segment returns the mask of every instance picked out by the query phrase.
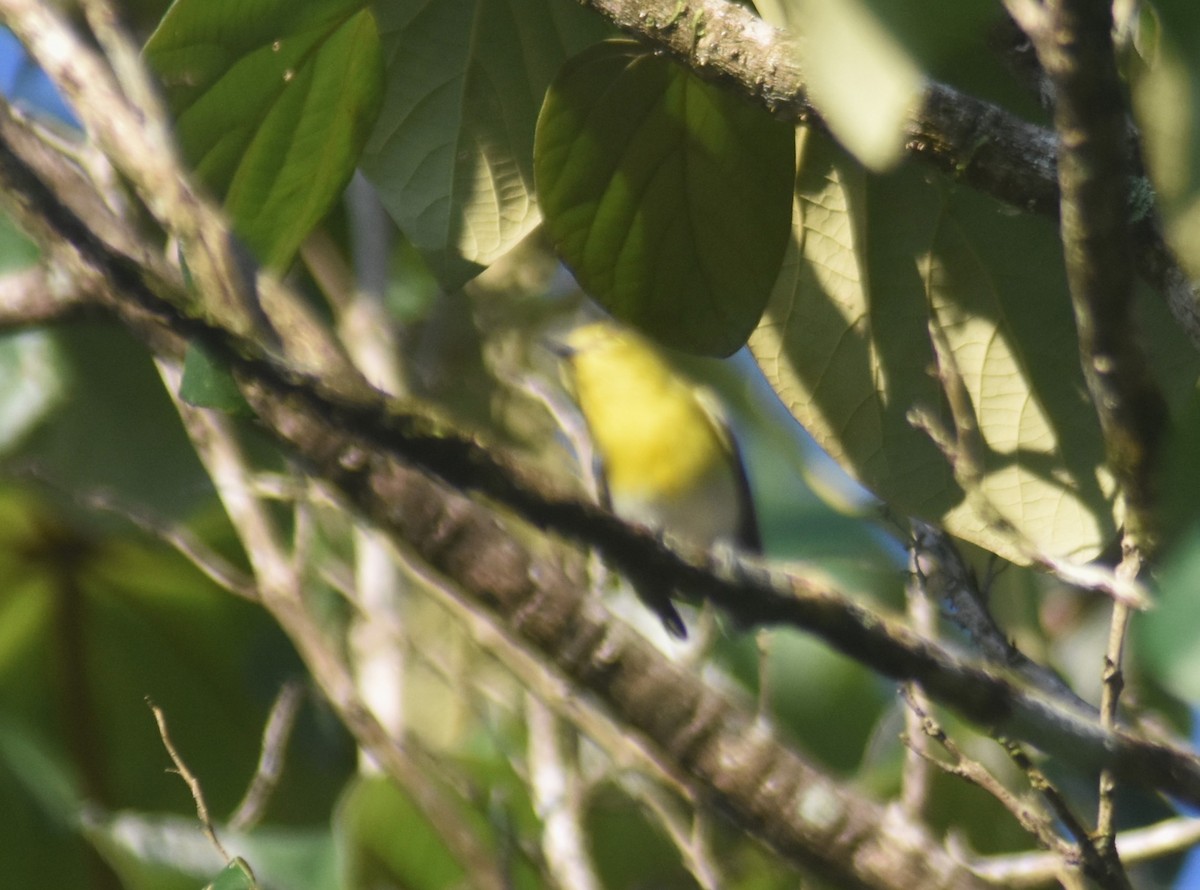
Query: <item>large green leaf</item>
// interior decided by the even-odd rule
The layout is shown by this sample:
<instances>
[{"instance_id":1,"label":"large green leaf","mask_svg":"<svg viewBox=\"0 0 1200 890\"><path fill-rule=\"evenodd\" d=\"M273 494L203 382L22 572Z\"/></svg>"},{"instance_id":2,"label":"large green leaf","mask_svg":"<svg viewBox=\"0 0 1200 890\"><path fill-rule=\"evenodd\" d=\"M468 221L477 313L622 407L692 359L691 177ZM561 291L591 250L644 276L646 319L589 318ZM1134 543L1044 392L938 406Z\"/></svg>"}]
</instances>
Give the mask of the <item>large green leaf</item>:
<instances>
[{"instance_id":1,"label":"large green leaf","mask_svg":"<svg viewBox=\"0 0 1200 890\"><path fill-rule=\"evenodd\" d=\"M145 57L163 80L183 150L208 187L222 197L237 229L266 264L285 267L304 238L338 198L352 174L377 112L382 92L382 55L374 17L364 0L309 0L303 3L272 0L176 0L147 45Z\"/></svg>"},{"instance_id":2,"label":"large green leaf","mask_svg":"<svg viewBox=\"0 0 1200 890\"><path fill-rule=\"evenodd\" d=\"M1082 378L1057 235L1050 222L1014 214L968 190L927 182L912 171L872 178L824 138L807 133L797 182L794 237L784 270L751 347L761 367L793 414L853 475L900 511L942 521L951 532L1015 560L1024 561L1006 536L999 535L955 481L945 457L906 417L914 406L932 410L953 429L934 368L930 317L943 334L972 400L986 446L982 454L982 492L988 502L1045 553L1091 559L1116 532L1115 487L1106 468L1098 424ZM1192 349L1166 319L1163 305L1147 299L1141 314L1159 366L1170 370L1172 403L1184 396L1199 367Z\"/></svg>"},{"instance_id":3,"label":"large green leaf","mask_svg":"<svg viewBox=\"0 0 1200 890\"><path fill-rule=\"evenodd\" d=\"M386 56L387 87L382 110L361 165L378 190L384 204L407 238L422 252L445 288L457 287L529 234L541 219L532 195L533 132L544 92L564 59L609 33L603 19L562 0L391 0L376 3Z\"/></svg>"},{"instance_id":4,"label":"large green leaf","mask_svg":"<svg viewBox=\"0 0 1200 890\"><path fill-rule=\"evenodd\" d=\"M765 112L629 41L612 41L590 49L566 65L547 95L538 126L535 160L538 191L548 235L585 290L618 318L638 326L666 345L701 354L728 355L743 344L763 310L786 245L794 157L792 129L775 121Z\"/></svg>"}]
</instances>

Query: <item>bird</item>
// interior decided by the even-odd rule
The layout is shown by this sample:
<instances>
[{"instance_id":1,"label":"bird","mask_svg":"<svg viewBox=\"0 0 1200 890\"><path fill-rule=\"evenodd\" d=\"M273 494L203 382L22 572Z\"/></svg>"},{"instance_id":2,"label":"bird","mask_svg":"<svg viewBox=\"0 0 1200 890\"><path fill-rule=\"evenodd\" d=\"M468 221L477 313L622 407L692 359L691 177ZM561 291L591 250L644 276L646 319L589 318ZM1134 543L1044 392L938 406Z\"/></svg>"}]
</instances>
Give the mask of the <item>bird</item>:
<instances>
[{"instance_id":1,"label":"bird","mask_svg":"<svg viewBox=\"0 0 1200 890\"><path fill-rule=\"evenodd\" d=\"M601 485L601 499L619 516L705 550L720 541L753 553L761 552L761 540L747 473L736 438L715 394L683 376L654 343L631 329L606 320L588 322L567 333L556 350L563 359L567 386L584 419L592 441ZM668 593L633 579L641 600L657 613L670 635L685 639L687 630Z\"/></svg>"}]
</instances>

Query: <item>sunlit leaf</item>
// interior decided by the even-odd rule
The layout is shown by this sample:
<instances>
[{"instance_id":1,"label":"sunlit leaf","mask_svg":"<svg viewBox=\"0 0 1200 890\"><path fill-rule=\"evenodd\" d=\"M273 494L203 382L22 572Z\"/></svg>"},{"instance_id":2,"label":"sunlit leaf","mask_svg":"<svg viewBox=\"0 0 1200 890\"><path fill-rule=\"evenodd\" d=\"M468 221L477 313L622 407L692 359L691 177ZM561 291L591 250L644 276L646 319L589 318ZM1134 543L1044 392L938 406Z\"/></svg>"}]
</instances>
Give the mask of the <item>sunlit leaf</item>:
<instances>
[{"instance_id":1,"label":"sunlit leaf","mask_svg":"<svg viewBox=\"0 0 1200 890\"><path fill-rule=\"evenodd\" d=\"M547 96L538 125L536 153L537 185L549 237L584 289L618 318L639 327L666 345L701 354L727 355L741 346L761 314L779 267L787 237L788 191L793 169L793 131L758 108L625 40L594 46L566 65Z\"/></svg>"},{"instance_id":2,"label":"sunlit leaf","mask_svg":"<svg viewBox=\"0 0 1200 890\"><path fill-rule=\"evenodd\" d=\"M223 198L237 230L265 264L285 267L308 232L327 212L349 181L376 115L382 91L382 58L375 20L365 0L313 0L298 4L280 0L217 3L212 0L177 0L147 44L145 57L163 81L183 150L207 186Z\"/></svg>"},{"instance_id":3,"label":"sunlit leaf","mask_svg":"<svg viewBox=\"0 0 1200 890\"><path fill-rule=\"evenodd\" d=\"M541 219L532 195L533 132L545 89L565 58L609 33L602 18L561 0L395 0L376 4L385 51L387 87L383 107L361 163L388 210L408 239L423 253L444 287L457 287L529 234Z\"/></svg>"},{"instance_id":4,"label":"sunlit leaf","mask_svg":"<svg viewBox=\"0 0 1200 890\"><path fill-rule=\"evenodd\" d=\"M995 510L1045 552L1085 559L1093 557L1116 533L1115 487L1106 469L1097 420L1083 382L1057 236L1051 223L1010 213L972 192L924 182L911 172L884 177L870 177L824 139L810 134L805 140L796 192L795 239L763 322L750 342L760 365L796 418L857 478L898 510L943 522L950 532L1020 561L1010 539L999 535L955 481L946 457L907 420L910 408L925 408L953 428L937 378L929 328L930 315L945 337L971 398L984 440L981 493ZM1189 387L1196 374L1196 358L1180 333L1165 322L1162 304L1145 301L1142 322L1154 333L1155 361L1172 365L1171 377ZM1173 385L1171 398L1177 404L1182 390Z\"/></svg>"},{"instance_id":5,"label":"sunlit leaf","mask_svg":"<svg viewBox=\"0 0 1200 890\"><path fill-rule=\"evenodd\" d=\"M793 34L798 64L804 73L808 97L838 140L869 168L883 170L895 165L903 155L906 124L922 99L927 72L939 70L940 63L971 42L977 43L997 14L995 5L987 0L968 0L940 6L932 16L926 0L756 0L755 4L765 20Z\"/></svg>"},{"instance_id":6,"label":"sunlit leaf","mask_svg":"<svg viewBox=\"0 0 1200 890\"><path fill-rule=\"evenodd\" d=\"M64 393L61 359L51 335L44 331L31 330L0 338L0 453L7 451L17 443L47 415L60 400Z\"/></svg>"}]
</instances>

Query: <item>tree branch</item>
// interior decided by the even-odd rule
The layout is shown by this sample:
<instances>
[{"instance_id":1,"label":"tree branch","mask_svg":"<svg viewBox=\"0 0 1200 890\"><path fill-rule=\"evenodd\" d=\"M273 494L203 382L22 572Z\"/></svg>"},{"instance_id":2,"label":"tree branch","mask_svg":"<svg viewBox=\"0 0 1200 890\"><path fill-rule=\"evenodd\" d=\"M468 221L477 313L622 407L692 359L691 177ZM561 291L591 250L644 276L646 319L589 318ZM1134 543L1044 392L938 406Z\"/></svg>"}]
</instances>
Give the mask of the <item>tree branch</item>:
<instances>
[{"instance_id":1,"label":"tree branch","mask_svg":"<svg viewBox=\"0 0 1200 890\"><path fill-rule=\"evenodd\" d=\"M1111 8L1104 4L1068 0L1039 7L1036 22L1023 22L1055 92L1055 124L1059 139L1060 225L1071 298L1075 313L1084 373L1107 446L1109 463L1125 495L1127 531L1145 555L1152 555L1157 539L1153 477L1155 455L1166 428L1167 409L1138 341L1133 316L1133 261L1129 226L1131 162L1125 108L1111 40Z\"/></svg>"},{"instance_id":2,"label":"tree branch","mask_svg":"<svg viewBox=\"0 0 1200 890\"><path fill-rule=\"evenodd\" d=\"M759 104L779 118L825 127L805 96L803 77L786 33L767 24L743 5L723 0L581 0L623 31L644 41L701 76L719 82ZM940 83L930 82L924 101L907 124L907 157L936 168L962 182L1024 212L1054 217L1060 212L1055 133L1022 120L1006 110ZM1164 297L1173 316L1195 345L1200 348L1200 299L1168 248L1157 216L1150 212L1129 229L1137 271Z\"/></svg>"},{"instance_id":3,"label":"tree branch","mask_svg":"<svg viewBox=\"0 0 1200 890\"><path fill-rule=\"evenodd\" d=\"M917 847L887 850L896 840L881 830L887 820L876 803L848 796L728 702L613 623L551 561L530 555L478 500L497 502L538 526L594 546L629 575L712 599L745 623L786 623L804 629L889 677L918 680L931 695L972 719L1086 766L1111 765L1122 775L1200 803L1200 760L1126 730L1107 730L1069 701L962 659L811 579L772 574L742 562L676 550L599 508L547 487L476 439L453 431L412 405L390 402L364 385L349 386L313 363L294 364L244 334L242 320L224 318L218 305L201 316L178 280L145 243L117 247L96 233L109 220L101 206L85 221L41 170L55 159L13 137L10 119L0 114L0 186L21 222L43 242L67 256L73 275L100 294L106 306L156 350L181 338L202 343L231 366L265 427L358 512L442 574L502 629L616 713L751 831L794 859L871 886L967 886L965 877L923 833ZM355 723L353 687L347 679L344 717ZM228 230L217 227L211 236L228 240ZM170 231L175 210L160 217ZM281 622L288 620L287 603L279 602Z\"/></svg>"},{"instance_id":4,"label":"tree branch","mask_svg":"<svg viewBox=\"0 0 1200 890\"><path fill-rule=\"evenodd\" d=\"M413 465L462 492L475 493L507 507L538 527L591 545L625 573L714 601L744 625L787 624L808 632L888 677L919 681L931 696L979 724L1028 741L1083 766L1109 765L1127 779L1172 791L1179 798L1200 802L1200 760L1184 751L1149 741L1127 730L1106 731L1074 703L991 669L966 662L940 646L915 635L896 620L871 612L815 579L771 573L746 562L668 546L640 527L628 525L610 512L545 486L497 451L378 396L341 396L339 386L300 374L245 339L206 320L189 316L166 298L184 302L183 293L160 293L145 282L137 265L99 241L3 140L3 120L0 116L0 183L27 228L76 249L81 274L107 282L108 304L128 326L153 345L167 335L198 341L226 362L242 380L250 402L268 428L318 475L343 493L355 509L410 546L505 620L517 623L516 632L553 659L565 658L567 668L578 668L557 638L531 634L525 624L529 612L571 613L578 605L579 591L523 577L519 586L502 591L492 589L488 560L472 547L456 549L460 506L450 509L447 528L420 523L430 505L411 499ZM437 505L447 497L429 488L421 495ZM586 672L576 678L586 685L595 678Z\"/></svg>"},{"instance_id":5,"label":"tree branch","mask_svg":"<svg viewBox=\"0 0 1200 890\"><path fill-rule=\"evenodd\" d=\"M420 524L429 504L411 502L414 483L406 464L413 464L461 491L483 494L538 525L595 547L622 570L707 597L747 624L787 624L815 634L838 650L892 678L919 680L930 695L982 725L1028 741L1083 765L1111 765L1126 778L1168 790L1184 799L1200 801L1200 761L1186 753L1123 730L1106 731L1076 705L959 658L815 581L793 576L782 577L700 553L679 554L643 531L596 507L560 493L543 491L519 469L476 441L437 431L426 417L409 413L379 398L368 401L333 396L321 380L306 378L227 330L181 312L150 288L131 261L104 245L62 204L6 144L0 142L0 179L22 215L37 214L25 224L77 249L83 275L107 281L110 305L131 328L153 343L166 331L204 343L238 372L263 422L322 478L344 493L354 508L409 545L428 548L421 555L485 604L516 624L518 635L572 669L572 649L525 626L531 613L558 613L561 622L578 607L579 591L523 579L516 589L494 591L488 570L506 563L500 552L493 564L474 548L456 549L457 520L444 529ZM445 495L421 489L430 504L444 503ZM587 685L596 678L586 672L576 678Z\"/></svg>"}]
</instances>

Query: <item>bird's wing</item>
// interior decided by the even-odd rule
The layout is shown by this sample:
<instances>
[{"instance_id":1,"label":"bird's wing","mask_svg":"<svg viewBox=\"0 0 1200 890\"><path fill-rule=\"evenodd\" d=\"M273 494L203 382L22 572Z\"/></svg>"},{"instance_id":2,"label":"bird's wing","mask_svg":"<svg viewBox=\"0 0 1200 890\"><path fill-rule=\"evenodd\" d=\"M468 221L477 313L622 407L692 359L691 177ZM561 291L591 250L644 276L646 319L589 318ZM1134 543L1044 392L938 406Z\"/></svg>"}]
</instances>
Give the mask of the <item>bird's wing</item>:
<instances>
[{"instance_id":1,"label":"bird's wing","mask_svg":"<svg viewBox=\"0 0 1200 890\"><path fill-rule=\"evenodd\" d=\"M755 553L762 553L762 541L749 480L739 445L726 411L716 394L706 387L698 386L696 390L697 401L708 417L723 447L731 454L737 498L736 508L739 512L739 521L735 542L745 550Z\"/></svg>"}]
</instances>

